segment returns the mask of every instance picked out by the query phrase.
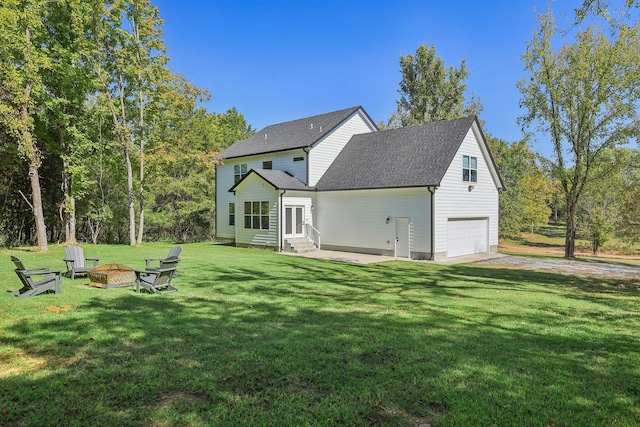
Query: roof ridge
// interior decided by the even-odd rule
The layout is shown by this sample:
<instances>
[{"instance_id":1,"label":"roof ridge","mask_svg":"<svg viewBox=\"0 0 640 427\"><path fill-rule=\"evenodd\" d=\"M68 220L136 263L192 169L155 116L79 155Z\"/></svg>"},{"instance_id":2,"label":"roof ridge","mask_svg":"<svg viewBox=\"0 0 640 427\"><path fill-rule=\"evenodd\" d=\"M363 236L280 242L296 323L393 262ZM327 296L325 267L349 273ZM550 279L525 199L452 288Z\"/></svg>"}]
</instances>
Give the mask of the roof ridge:
<instances>
[{"instance_id":1,"label":"roof ridge","mask_svg":"<svg viewBox=\"0 0 640 427\"><path fill-rule=\"evenodd\" d=\"M346 108L329 112L318 114L312 116L304 117L299 118L271 124L266 126L260 130L255 133L259 133L266 129L271 127L285 125L301 121L317 118L334 114L341 113L349 111L355 111L360 108L363 108L360 106L356 106L354 107Z\"/></svg>"}]
</instances>

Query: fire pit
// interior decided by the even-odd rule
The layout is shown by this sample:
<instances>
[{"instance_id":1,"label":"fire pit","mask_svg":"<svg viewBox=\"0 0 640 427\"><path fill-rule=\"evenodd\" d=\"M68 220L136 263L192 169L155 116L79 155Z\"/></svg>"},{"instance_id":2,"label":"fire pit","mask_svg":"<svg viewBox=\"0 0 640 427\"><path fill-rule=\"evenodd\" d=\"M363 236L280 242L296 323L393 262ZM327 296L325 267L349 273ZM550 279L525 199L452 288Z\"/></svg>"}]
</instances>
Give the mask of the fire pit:
<instances>
[{"instance_id":1,"label":"fire pit","mask_svg":"<svg viewBox=\"0 0 640 427\"><path fill-rule=\"evenodd\" d=\"M90 285L96 287L105 289L122 287L135 285L136 277L134 270L126 265L118 264L107 264L88 271L88 275L90 280Z\"/></svg>"}]
</instances>

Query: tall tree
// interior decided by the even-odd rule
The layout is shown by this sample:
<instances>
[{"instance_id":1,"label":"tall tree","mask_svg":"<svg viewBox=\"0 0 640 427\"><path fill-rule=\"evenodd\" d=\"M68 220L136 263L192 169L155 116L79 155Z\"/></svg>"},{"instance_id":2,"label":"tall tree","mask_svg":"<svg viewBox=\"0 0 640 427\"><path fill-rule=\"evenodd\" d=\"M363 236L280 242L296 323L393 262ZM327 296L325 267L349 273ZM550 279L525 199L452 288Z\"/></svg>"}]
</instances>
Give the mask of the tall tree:
<instances>
[{"instance_id":1,"label":"tall tree","mask_svg":"<svg viewBox=\"0 0 640 427\"><path fill-rule=\"evenodd\" d=\"M43 20L44 22L46 0L21 1L17 0L4 0L0 6L0 119L10 135L16 140L20 155L26 161L31 184L32 198L31 206L35 220L38 247L41 252L48 252L47 234L44 218L39 171L42 159L42 154L37 142L34 130L34 119L37 112L38 102L44 94L44 88L41 72L50 65L50 59L42 48Z\"/></svg>"},{"instance_id":2,"label":"tall tree","mask_svg":"<svg viewBox=\"0 0 640 427\"><path fill-rule=\"evenodd\" d=\"M609 37L593 26L577 33L575 43L571 44L567 42L558 50L554 50L552 41L557 31L552 12L548 12L539 16L540 28L529 42L522 59L530 77L518 83L518 87L522 95L521 104L528 112L519 119L524 128L533 126L539 131L549 136L553 146L552 173L559 181L566 201L567 219L565 238L565 257L574 257L577 222L576 214L579 201L587 184L594 179L594 167L604 161L603 154L605 150L628 142L632 138L640 135L640 122L637 111L640 91L640 37L637 26L616 29Z\"/></svg>"},{"instance_id":3,"label":"tall tree","mask_svg":"<svg viewBox=\"0 0 640 427\"><path fill-rule=\"evenodd\" d=\"M152 95L154 91L158 92L164 89L160 86L165 84L170 73L165 67L168 60L162 38L162 21L160 17L158 8L143 0L135 0L128 5L126 14L133 39L133 59L132 68L129 74L134 76L134 82L136 95L137 118L135 134L139 151L139 189L138 193L139 205L139 217L137 243L142 243L144 232L145 198L145 136L148 132L145 117L148 104L159 98Z\"/></svg>"},{"instance_id":4,"label":"tall tree","mask_svg":"<svg viewBox=\"0 0 640 427\"><path fill-rule=\"evenodd\" d=\"M223 114L207 113L203 107L197 108L197 102L208 99L209 94L195 87L180 75L173 75L166 91L161 91L161 102L150 109L150 117L154 120L152 133L148 134L147 179L148 218L150 234L170 236L177 241L196 240L213 235L215 204L215 160L218 153L236 141L247 138L254 132L234 107ZM163 113L157 115L156 109Z\"/></svg>"},{"instance_id":5,"label":"tall tree","mask_svg":"<svg viewBox=\"0 0 640 427\"><path fill-rule=\"evenodd\" d=\"M90 15L90 6L84 0L61 0L47 3L48 17L45 23L47 48L56 59L44 74L44 80L48 95L44 103L50 113L50 128L58 142L62 165L61 187L63 194L63 200L60 206L66 241L72 244L76 242L76 201L78 193L82 192L84 177L88 168L83 164L86 157L86 149L93 144L82 130L81 121L86 119L86 108L88 96L96 91L91 72L81 55L85 42L84 36L88 26Z\"/></svg>"},{"instance_id":6,"label":"tall tree","mask_svg":"<svg viewBox=\"0 0 640 427\"><path fill-rule=\"evenodd\" d=\"M467 89L466 80L469 75L464 58L458 68L453 67L446 68L443 60L437 56L435 46L421 45L414 55L408 54L400 57L400 64L402 77L399 90L400 98L397 102L397 111L389 121L388 127L395 127L426 123L441 120L453 119L471 115L478 115L482 109L480 102L472 94L470 102L466 101L465 96Z\"/></svg>"},{"instance_id":7,"label":"tall tree","mask_svg":"<svg viewBox=\"0 0 640 427\"><path fill-rule=\"evenodd\" d=\"M548 223L551 211L547 203L550 195L551 183L539 166L535 155L524 140L510 144L498 138L489 137L488 141L498 169L507 189L499 195L499 209L500 215L499 232L502 237L518 237L520 233L533 226L537 227Z\"/></svg>"},{"instance_id":8,"label":"tall tree","mask_svg":"<svg viewBox=\"0 0 640 427\"><path fill-rule=\"evenodd\" d=\"M146 126L145 113L148 100L153 97L150 93L161 80L166 60L164 56L165 49L161 38L162 32L160 28L161 22L158 11L148 0L116 0L107 5L96 2L94 8L94 17L90 34L93 42L92 50L86 54L97 76L112 119L118 144L123 151L126 168L129 212L129 228L130 244L134 245L142 239L142 232L136 237L136 225L135 208L136 192L134 188L133 157L137 155L140 162L140 185L138 189L138 199L140 203L140 228L144 227L144 164L145 130Z\"/></svg>"}]
</instances>

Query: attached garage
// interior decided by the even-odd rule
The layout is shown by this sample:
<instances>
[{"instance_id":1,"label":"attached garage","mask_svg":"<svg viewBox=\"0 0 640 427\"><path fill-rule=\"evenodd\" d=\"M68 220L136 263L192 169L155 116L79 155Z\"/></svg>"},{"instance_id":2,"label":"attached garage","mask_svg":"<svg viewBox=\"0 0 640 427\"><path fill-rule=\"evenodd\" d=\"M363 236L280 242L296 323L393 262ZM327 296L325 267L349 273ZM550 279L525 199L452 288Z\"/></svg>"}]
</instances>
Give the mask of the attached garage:
<instances>
[{"instance_id":1,"label":"attached garage","mask_svg":"<svg viewBox=\"0 0 640 427\"><path fill-rule=\"evenodd\" d=\"M469 218L459 219L450 218L447 222L447 258L487 252L488 252L488 218Z\"/></svg>"}]
</instances>

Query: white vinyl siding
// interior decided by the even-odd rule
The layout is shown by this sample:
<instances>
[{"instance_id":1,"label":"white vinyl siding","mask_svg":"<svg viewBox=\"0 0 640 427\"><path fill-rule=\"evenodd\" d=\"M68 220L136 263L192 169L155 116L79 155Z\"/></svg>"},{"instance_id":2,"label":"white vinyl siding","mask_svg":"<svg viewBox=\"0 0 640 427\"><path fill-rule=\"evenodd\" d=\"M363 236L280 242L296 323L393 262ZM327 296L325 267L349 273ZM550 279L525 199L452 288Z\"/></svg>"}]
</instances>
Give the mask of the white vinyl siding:
<instances>
[{"instance_id":1,"label":"white vinyl siding","mask_svg":"<svg viewBox=\"0 0 640 427\"><path fill-rule=\"evenodd\" d=\"M306 181L306 161L299 161L294 162L294 157L302 157L306 160L306 153L300 149L290 151L252 156L226 160L217 166L216 177L216 236L222 238L235 238L235 227L229 225L227 204L236 202L235 193L227 191L234 186L234 166L237 165L247 164L247 170L263 168L263 162L272 161L272 169L286 171L304 182ZM243 226L243 218L236 218L236 225ZM236 203L236 216L243 205Z\"/></svg>"},{"instance_id":2,"label":"white vinyl siding","mask_svg":"<svg viewBox=\"0 0 640 427\"><path fill-rule=\"evenodd\" d=\"M322 234L322 245L356 248L393 252L397 233L396 218L408 218L410 227L409 232L410 248L411 252L430 253L430 195L426 188L407 188L400 189L355 190L351 191L320 192L316 194L317 204L314 215L318 229Z\"/></svg>"},{"instance_id":3,"label":"white vinyl siding","mask_svg":"<svg viewBox=\"0 0 640 427\"><path fill-rule=\"evenodd\" d=\"M450 224L449 219L488 218L488 246L485 251L498 246L498 192L495 180L488 167L489 158L478 142L480 135L475 125L469 131L466 136L435 193L435 247L436 259L441 259L453 256L448 253L448 228ZM463 160L463 155L477 157L477 182L464 182L462 178Z\"/></svg>"},{"instance_id":4,"label":"white vinyl siding","mask_svg":"<svg viewBox=\"0 0 640 427\"><path fill-rule=\"evenodd\" d=\"M375 130L373 126L362 112L358 111L342 125L311 148L309 155L309 186L315 186L322 176L354 134L358 134L371 132Z\"/></svg>"},{"instance_id":5,"label":"white vinyl siding","mask_svg":"<svg viewBox=\"0 0 640 427\"><path fill-rule=\"evenodd\" d=\"M278 212L279 192L254 173L248 177L236 188L237 192L235 213L236 211L236 232L235 239L237 244L273 247L278 247ZM244 228L244 210L245 202L268 202L269 206L269 229Z\"/></svg>"}]
</instances>

